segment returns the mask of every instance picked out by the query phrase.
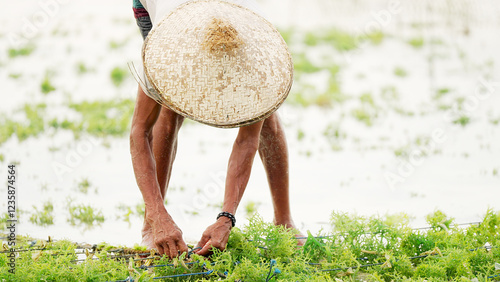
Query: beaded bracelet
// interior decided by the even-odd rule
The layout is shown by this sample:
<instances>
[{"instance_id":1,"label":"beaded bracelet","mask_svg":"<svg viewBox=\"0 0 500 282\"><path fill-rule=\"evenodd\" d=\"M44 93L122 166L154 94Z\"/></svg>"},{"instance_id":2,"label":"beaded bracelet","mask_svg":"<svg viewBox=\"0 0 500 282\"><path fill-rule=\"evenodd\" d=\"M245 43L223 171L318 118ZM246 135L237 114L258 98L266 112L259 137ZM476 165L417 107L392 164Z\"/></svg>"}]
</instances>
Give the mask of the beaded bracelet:
<instances>
[{"instance_id":1,"label":"beaded bracelet","mask_svg":"<svg viewBox=\"0 0 500 282\"><path fill-rule=\"evenodd\" d=\"M228 212L220 212L217 217L217 220L222 216L226 217L230 219L231 219L232 223L232 227L234 227L236 222L235 216L232 214Z\"/></svg>"}]
</instances>

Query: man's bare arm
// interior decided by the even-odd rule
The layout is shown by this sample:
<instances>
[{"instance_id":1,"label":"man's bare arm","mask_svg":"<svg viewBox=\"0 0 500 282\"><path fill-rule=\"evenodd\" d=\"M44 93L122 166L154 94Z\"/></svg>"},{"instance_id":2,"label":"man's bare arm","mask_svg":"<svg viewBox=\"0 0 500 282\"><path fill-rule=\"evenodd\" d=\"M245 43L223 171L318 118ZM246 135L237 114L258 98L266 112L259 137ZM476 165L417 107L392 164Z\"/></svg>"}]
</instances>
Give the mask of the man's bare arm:
<instances>
[{"instance_id":1,"label":"man's bare arm","mask_svg":"<svg viewBox=\"0 0 500 282\"><path fill-rule=\"evenodd\" d=\"M259 147L259 140L262 127L264 120L254 124L240 128L238 135L234 143L232 152L229 160L223 207L222 210L233 214L235 213L243 195L249 179L254 158ZM232 224L231 220L226 217L220 217L216 222L207 228L197 246L202 248L196 252L201 255L208 255L213 247L222 250L226 247Z\"/></svg>"},{"instance_id":2,"label":"man's bare arm","mask_svg":"<svg viewBox=\"0 0 500 282\"><path fill-rule=\"evenodd\" d=\"M155 123L161 110L161 106L145 94L139 86L135 110L133 115L130 139L130 147L134 171L137 183L141 191L145 204L145 219L152 225L154 242L160 254L166 254L172 257L178 256L179 252L188 252L187 247L182 238L182 232L176 225L166 210L164 204L156 174L156 167L152 151L152 130Z\"/></svg>"}]
</instances>

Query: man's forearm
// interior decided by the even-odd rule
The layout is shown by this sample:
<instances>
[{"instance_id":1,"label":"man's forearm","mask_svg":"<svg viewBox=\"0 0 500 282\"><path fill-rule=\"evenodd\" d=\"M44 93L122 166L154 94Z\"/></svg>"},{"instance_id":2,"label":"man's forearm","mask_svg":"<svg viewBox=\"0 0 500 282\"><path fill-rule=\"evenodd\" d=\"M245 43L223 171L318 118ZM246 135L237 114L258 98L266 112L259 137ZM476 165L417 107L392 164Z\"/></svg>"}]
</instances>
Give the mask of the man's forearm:
<instances>
[{"instance_id":1,"label":"man's forearm","mask_svg":"<svg viewBox=\"0 0 500 282\"><path fill-rule=\"evenodd\" d=\"M234 214L235 213L243 195L247 185L250 175L254 157L256 152L246 152L242 153L233 151L233 153L231 156L228 167L228 173L226 181L226 186L224 198L223 210Z\"/></svg>"},{"instance_id":2,"label":"man's forearm","mask_svg":"<svg viewBox=\"0 0 500 282\"><path fill-rule=\"evenodd\" d=\"M263 122L262 121L244 128L241 128L237 138L233 146L233 149L229 160L224 199L223 211L235 213L243 195L247 185L250 176L253 163L259 144L259 137Z\"/></svg>"}]
</instances>

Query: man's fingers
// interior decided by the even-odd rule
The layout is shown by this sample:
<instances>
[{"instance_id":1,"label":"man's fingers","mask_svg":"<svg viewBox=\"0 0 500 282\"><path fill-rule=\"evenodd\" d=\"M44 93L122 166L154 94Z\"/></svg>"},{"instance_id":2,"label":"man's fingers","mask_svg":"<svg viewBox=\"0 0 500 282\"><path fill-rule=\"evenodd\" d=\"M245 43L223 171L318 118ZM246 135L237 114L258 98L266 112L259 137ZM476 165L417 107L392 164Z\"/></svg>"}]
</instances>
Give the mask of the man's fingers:
<instances>
[{"instance_id":1,"label":"man's fingers","mask_svg":"<svg viewBox=\"0 0 500 282\"><path fill-rule=\"evenodd\" d=\"M165 242L164 242L162 246L164 250L164 253L163 254L167 256L170 256L170 252L168 244Z\"/></svg>"},{"instance_id":2,"label":"man's fingers","mask_svg":"<svg viewBox=\"0 0 500 282\"><path fill-rule=\"evenodd\" d=\"M206 240L200 240L195 247L195 249L202 248L204 248L202 247L206 244Z\"/></svg>"},{"instance_id":3,"label":"man's fingers","mask_svg":"<svg viewBox=\"0 0 500 282\"><path fill-rule=\"evenodd\" d=\"M164 254L164 250L163 248L160 244L156 244L156 248L159 254L162 255Z\"/></svg>"},{"instance_id":4,"label":"man's fingers","mask_svg":"<svg viewBox=\"0 0 500 282\"><path fill-rule=\"evenodd\" d=\"M176 257L180 254L177 251L177 247L173 244L169 246L169 255L171 259Z\"/></svg>"},{"instance_id":5,"label":"man's fingers","mask_svg":"<svg viewBox=\"0 0 500 282\"><path fill-rule=\"evenodd\" d=\"M203 248L196 253L199 255L205 256L210 254L211 252L212 245L211 244L211 240L210 240L202 247Z\"/></svg>"},{"instance_id":6,"label":"man's fingers","mask_svg":"<svg viewBox=\"0 0 500 282\"><path fill-rule=\"evenodd\" d=\"M197 244L195 248L203 248L205 244L206 244L210 237L203 235L199 242Z\"/></svg>"},{"instance_id":7,"label":"man's fingers","mask_svg":"<svg viewBox=\"0 0 500 282\"><path fill-rule=\"evenodd\" d=\"M190 251L189 250L187 246L183 241L179 241L178 243L177 241L177 247L181 254L183 253L187 253L186 254Z\"/></svg>"}]
</instances>

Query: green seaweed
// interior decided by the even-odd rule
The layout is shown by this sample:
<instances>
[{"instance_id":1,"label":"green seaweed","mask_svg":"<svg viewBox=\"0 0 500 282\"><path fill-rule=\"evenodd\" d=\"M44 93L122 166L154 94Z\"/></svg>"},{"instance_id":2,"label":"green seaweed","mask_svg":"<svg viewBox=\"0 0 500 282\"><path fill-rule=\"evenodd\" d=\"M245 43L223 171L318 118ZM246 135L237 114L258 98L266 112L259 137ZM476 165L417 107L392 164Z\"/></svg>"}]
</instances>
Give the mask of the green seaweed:
<instances>
[{"instance_id":1,"label":"green seaweed","mask_svg":"<svg viewBox=\"0 0 500 282\"><path fill-rule=\"evenodd\" d=\"M188 259L185 253L178 258L170 259L164 256L156 259L134 260L134 253L148 253L144 247L118 248L105 243L95 244L95 250L78 249L76 244L68 241L34 240L28 237L19 236L17 248L33 248L25 252L20 252L16 260L16 274L9 273L8 252L0 253L0 279L15 281L18 276L27 281L115 281L129 278L135 281L151 281L156 277L213 271L209 274L180 277L178 281L306 281L453 281L488 281L487 277L499 274L494 265L500 260L500 213L488 209L481 224L472 224L466 227L460 227L449 217L439 210L427 217L429 227L425 229L412 229L409 224L410 218L404 214L370 217L333 211L331 218L332 232L320 231L316 236L307 231L307 239L303 247L298 247L294 232L264 221L257 214L249 219L249 224L241 228L233 227L225 251L213 250L212 256L204 257L194 254ZM111 258L112 251L125 248L132 256ZM76 252L89 254L79 261ZM163 266L145 269L146 263ZM491 247L485 248L487 242Z\"/></svg>"}]
</instances>

